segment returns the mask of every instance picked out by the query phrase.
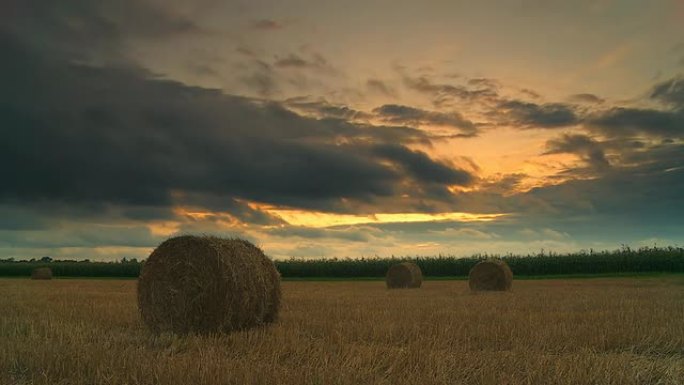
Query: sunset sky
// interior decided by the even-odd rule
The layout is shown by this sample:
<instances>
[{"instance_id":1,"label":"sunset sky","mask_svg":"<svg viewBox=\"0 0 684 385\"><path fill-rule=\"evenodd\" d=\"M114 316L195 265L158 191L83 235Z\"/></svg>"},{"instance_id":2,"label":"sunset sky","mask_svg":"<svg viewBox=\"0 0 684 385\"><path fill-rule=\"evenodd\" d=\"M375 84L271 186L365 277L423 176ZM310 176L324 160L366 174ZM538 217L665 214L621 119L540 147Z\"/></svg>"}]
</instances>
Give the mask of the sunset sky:
<instances>
[{"instance_id":1,"label":"sunset sky","mask_svg":"<svg viewBox=\"0 0 684 385\"><path fill-rule=\"evenodd\" d=\"M67 1L11 0L0 3L0 258L65 258L103 260L146 257L162 240L175 234L210 234L246 237L273 257L355 257L556 251L684 244L684 0L639 0L383 1L171 0Z\"/></svg>"}]
</instances>

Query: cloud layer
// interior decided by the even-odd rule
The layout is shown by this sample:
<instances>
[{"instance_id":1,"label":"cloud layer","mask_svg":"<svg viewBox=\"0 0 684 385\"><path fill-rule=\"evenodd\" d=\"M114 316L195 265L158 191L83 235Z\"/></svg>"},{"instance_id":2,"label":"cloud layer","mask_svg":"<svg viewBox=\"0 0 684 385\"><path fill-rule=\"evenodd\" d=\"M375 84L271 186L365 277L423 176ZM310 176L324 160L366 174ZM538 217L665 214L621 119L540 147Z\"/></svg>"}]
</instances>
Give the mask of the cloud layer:
<instances>
[{"instance_id":1,"label":"cloud layer","mask_svg":"<svg viewBox=\"0 0 684 385\"><path fill-rule=\"evenodd\" d=\"M219 23L196 5L129 0L115 4L78 0L62 3L10 0L0 24L0 135L0 256L39 256L50 254L86 256L142 256L167 235L186 232L244 236L266 246L277 256L353 255L517 250L532 247L572 248L655 239L681 241L684 185L684 87L683 76L669 72L647 89L634 87L628 100L615 100L603 89L585 90L569 87L566 78L586 76L587 69L569 74L559 69L546 89L560 88L555 96L528 84L514 84L535 76L489 77L496 65L460 72L477 50L467 43L424 51L425 42L397 56L384 56L384 46L410 47L411 42L398 39L373 47L373 36L366 34L362 45L349 30L324 42L316 39L335 28L303 16L294 20L285 13L258 12L248 6L225 5L241 22ZM319 226L298 226L277 215L278 209L304 213ZM378 219L368 223L326 226L321 216L334 223L346 215ZM412 223L379 220L381 215L412 216ZM457 214L505 214L481 222ZM351 40L354 49L342 49L338 42ZM503 61L512 71L518 63Z\"/></svg>"}]
</instances>

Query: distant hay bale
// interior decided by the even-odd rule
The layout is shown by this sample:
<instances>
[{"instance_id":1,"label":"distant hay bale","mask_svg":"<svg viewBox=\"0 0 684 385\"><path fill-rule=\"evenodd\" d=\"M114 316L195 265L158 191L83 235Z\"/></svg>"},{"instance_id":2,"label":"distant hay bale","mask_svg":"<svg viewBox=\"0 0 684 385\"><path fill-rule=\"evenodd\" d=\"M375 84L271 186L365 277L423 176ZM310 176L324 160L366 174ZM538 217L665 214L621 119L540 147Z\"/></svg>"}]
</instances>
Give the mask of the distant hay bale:
<instances>
[{"instance_id":1,"label":"distant hay bale","mask_svg":"<svg viewBox=\"0 0 684 385\"><path fill-rule=\"evenodd\" d=\"M422 272L419 266L414 263L408 262L403 262L392 266L387 270L386 279L387 288L391 289L402 288L420 288L423 279Z\"/></svg>"},{"instance_id":2,"label":"distant hay bale","mask_svg":"<svg viewBox=\"0 0 684 385\"><path fill-rule=\"evenodd\" d=\"M225 239L208 236L180 236L166 240L154 250L143 266L138 282L138 305L143 322L154 332L197 333L229 332L273 322L277 319L281 295L279 274L273 262L257 247L247 241L239 239Z\"/></svg>"},{"instance_id":3,"label":"distant hay bale","mask_svg":"<svg viewBox=\"0 0 684 385\"><path fill-rule=\"evenodd\" d=\"M53 276L52 271L49 267L40 267L32 270L31 277L32 280L51 280Z\"/></svg>"},{"instance_id":4,"label":"distant hay bale","mask_svg":"<svg viewBox=\"0 0 684 385\"><path fill-rule=\"evenodd\" d=\"M469 286L472 291L506 291L511 289L513 278L513 274L510 268L504 261L497 259L488 259L478 263L469 271Z\"/></svg>"}]
</instances>

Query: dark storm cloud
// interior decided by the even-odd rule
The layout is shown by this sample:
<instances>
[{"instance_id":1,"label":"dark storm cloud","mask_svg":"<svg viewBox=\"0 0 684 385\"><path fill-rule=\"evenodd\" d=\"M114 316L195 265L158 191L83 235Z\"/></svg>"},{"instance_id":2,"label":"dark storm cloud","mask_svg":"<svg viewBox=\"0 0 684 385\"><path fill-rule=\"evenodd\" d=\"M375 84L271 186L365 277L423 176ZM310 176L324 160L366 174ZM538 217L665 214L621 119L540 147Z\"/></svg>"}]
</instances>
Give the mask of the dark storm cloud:
<instances>
[{"instance_id":1,"label":"dark storm cloud","mask_svg":"<svg viewBox=\"0 0 684 385\"><path fill-rule=\"evenodd\" d=\"M279 225L284 224L282 220L252 206L245 202L220 194L201 192L184 192L175 192L174 201L178 204L190 207L199 207L216 215L223 214L228 214L242 222L261 225Z\"/></svg>"},{"instance_id":2,"label":"dark storm cloud","mask_svg":"<svg viewBox=\"0 0 684 385\"><path fill-rule=\"evenodd\" d=\"M144 1L134 0L117 1L116 6L104 4L100 5L100 10L106 18L113 21L121 33L134 36L150 38L171 38L183 34L190 34L207 33L208 31L196 24L189 18L183 15L172 12L169 7L156 7ZM87 2L96 7L97 2Z\"/></svg>"},{"instance_id":3,"label":"dark storm cloud","mask_svg":"<svg viewBox=\"0 0 684 385\"><path fill-rule=\"evenodd\" d=\"M509 195L518 190L521 184L525 178L529 177L529 175L522 173L516 173L512 174L507 174L491 180L483 180L480 185L481 191L485 191L489 194L505 195Z\"/></svg>"},{"instance_id":4,"label":"dark storm cloud","mask_svg":"<svg viewBox=\"0 0 684 385\"><path fill-rule=\"evenodd\" d=\"M192 73L198 76L220 78L220 74L213 68L209 65L195 62L191 62L186 65L187 69Z\"/></svg>"},{"instance_id":5,"label":"dark storm cloud","mask_svg":"<svg viewBox=\"0 0 684 385\"><path fill-rule=\"evenodd\" d=\"M583 103L596 104L600 104L605 102L605 100L593 94L589 93L582 93L578 94L569 95L568 100L572 102Z\"/></svg>"},{"instance_id":6,"label":"dark storm cloud","mask_svg":"<svg viewBox=\"0 0 684 385\"><path fill-rule=\"evenodd\" d=\"M171 207L165 206L131 205L114 204L106 202L81 202L76 205L66 202L44 199L31 201L29 206L24 199L2 199L0 205L0 230L20 231L25 230L46 230L62 226L66 219L80 223L127 223L152 220L172 220L176 217Z\"/></svg>"},{"instance_id":7,"label":"dark storm cloud","mask_svg":"<svg viewBox=\"0 0 684 385\"><path fill-rule=\"evenodd\" d=\"M549 227L572 234L573 238L594 240L597 233L608 236L604 241L615 240L617 245L639 239L654 237L678 236L684 228L681 219L684 214L684 207L681 203L681 198L684 194L684 144L664 144L651 147L623 151L617 163L599 173L586 178L566 180L561 183L539 187L523 192L508 191L507 186L515 187L523 175L509 175L494 183L483 185L476 191L464 193L458 196L459 205L475 212L497 212L512 213L511 217L495 222L491 226L508 226ZM571 174L583 175L580 169L574 169ZM600 143L609 147L615 144Z\"/></svg>"},{"instance_id":8,"label":"dark storm cloud","mask_svg":"<svg viewBox=\"0 0 684 385\"><path fill-rule=\"evenodd\" d=\"M316 100L312 100L300 97L301 98L292 98L284 101L283 104L289 108L293 109L296 111L322 118L331 118L347 120L367 119L371 116L364 112L356 110L344 105L336 105L330 103L324 99Z\"/></svg>"},{"instance_id":9,"label":"dark storm cloud","mask_svg":"<svg viewBox=\"0 0 684 385\"><path fill-rule=\"evenodd\" d=\"M171 220L176 216L169 207L159 206L127 205L109 205L106 209L97 211L104 212L111 218L118 217L127 220L141 221L154 220ZM62 213L63 217L69 215L66 213Z\"/></svg>"},{"instance_id":10,"label":"dark storm cloud","mask_svg":"<svg viewBox=\"0 0 684 385\"><path fill-rule=\"evenodd\" d=\"M276 66L285 68L288 67L293 67L304 68L314 66L313 63L306 60L295 54L291 54L284 58L278 59L275 63Z\"/></svg>"},{"instance_id":11,"label":"dark storm cloud","mask_svg":"<svg viewBox=\"0 0 684 385\"><path fill-rule=\"evenodd\" d=\"M629 221L642 228L656 224L665 226L675 224L681 226L681 218L684 213L684 207L681 203L681 198L684 194L684 145L661 145L647 150L630 152L624 155L630 158L625 161L632 164L624 167L613 167L597 179L579 180L572 180L559 185L535 189L525 194L527 198L534 198L546 205L553 212L572 217L585 217L589 215L603 215Z\"/></svg>"},{"instance_id":12,"label":"dark storm cloud","mask_svg":"<svg viewBox=\"0 0 684 385\"><path fill-rule=\"evenodd\" d=\"M30 42L39 49L60 55L64 54L81 59L92 59L103 56L109 59L121 55L122 44L127 38L172 38L178 35L204 33L208 32L188 18L172 11L168 7L160 8L144 1L134 0L125 0L114 2L107 2L83 0L71 0L67 2L48 2L37 0L10 0L2 6L3 18L0 23L4 29L21 36L29 37Z\"/></svg>"},{"instance_id":13,"label":"dark storm cloud","mask_svg":"<svg viewBox=\"0 0 684 385\"><path fill-rule=\"evenodd\" d=\"M684 77L677 77L658 84L654 86L653 90L650 97L664 102L677 109L684 109Z\"/></svg>"},{"instance_id":14,"label":"dark storm cloud","mask_svg":"<svg viewBox=\"0 0 684 385\"><path fill-rule=\"evenodd\" d=\"M485 78L472 78L467 81L467 85L478 86L494 90L500 87L500 83L495 79Z\"/></svg>"},{"instance_id":15,"label":"dark storm cloud","mask_svg":"<svg viewBox=\"0 0 684 385\"><path fill-rule=\"evenodd\" d=\"M57 223L50 223L50 227L43 230L21 231L0 231L0 248L13 248L17 245L29 245L34 249L52 249L46 252L53 253L55 248L108 247L135 247L148 248L163 241L164 237L152 234L148 227L142 225L132 226L115 226L99 225L84 227L64 227Z\"/></svg>"},{"instance_id":16,"label":"dark storm cloud","mask_svg":"<svg viewBox=\"0 0 684 385\"><path fill-rule=\"evenodd\" d=\"M541 98L541 95L533 90L524 88L525 89L520 89L520 92L524 95L530 97L534 99L537 99Z\"/></svg>"},{"instance_id":17,"label":"dark storm cloud","mask_svg":"<svg viewBox=\"0 0 684 385\"><path fill-rule=\"evenodd\" d=\"M434 183L462 183L470 180L463 172L433 161L426 154L413 152L397 144L390 150L380 151L377 143L404 143L427 140L415 129L358 125L339 120L304 118L275 103L261 102L154 78L144 71L131 68L101 68L74 64L29 50L9 34L0 34L0 46L7 58L0 63L0 115L3 140L0 144L0 169L4 179L0 187L0 199L28 202L46 200L84 204L102 202L127 206L166 206L178 203L173 193L181 191L205 196L195 204L212 205L216 197L227 200L237 198L304 207L329 208L341 199L368 201L397 194L406 178ZM257 213L245 211L242 218L264 221ZM401 166L399 170L382 162L381 158L390 158ZM234 215L244 208L227 208ZM424 199L432 199L425 191Z\"/></svg>"},{"instance_id":18,"label":"dark storm cloud","mask_svg":"<svg viewBox=\"0 0 684 385\"><path fill-rule=\"evenodd\" d=\"M652 101L657 101L662 104L662 108L615 107L589 115L585 119L585 123L588 128L610 138L650 137L663 139L684 138L684 82L680 76L655 84L647 96Z\"/></svg>"},{"instance_id":19,"label":"dark storm cloud","mask_svg":"<svg viewBox=\"0 0 684 385\"><path fill-rule=\"evenodd\" d=\"M274 64L275 67L283 69L289 69L312 70L320 74L333 75L338 75L339 71L332 66L321 54L315 53L310 54L309 57L305 58L297 54L293 53L285 57L277 58Z\"/></svg>"},{"instance_id":20,"label":"dark storm cloud","mask_svg":"<svg viewBox=\"0 0 684 385\"><path fill-rule=\"evenodd\" d=\"M250 48L243 45L242 45L235 47L235 52L248 57L255 57L257 56L254 51Z\"/></svg>"},{"instance_id":21,"label":"dark storm cloud","mask_svg":"<svg viewBox=\"0 0 684 385\"><path fill-rule=\"evenodd\" d=\"M671 47L670 52L672 54L676 57L676 64L684 69L684 41L678 43Z\"/></svg>"},{"instance_id":22,"label":"dark storm cloud","mask_svg":"<svg viewBox=\"0 0 684 385\"><path fill-rule=\"evenodd\" d=\"M278 75L272 65L261 59L254 53L245 47L239 47L237 51L248 59L244 62L238 62L233 65L237 79L251 91L262 97L268 98L280 92L280 86L278 80Z\"/></svg>"},{"instance_id":23,"label":"dark storm cloud","mask_svg":"<svg viewBox=\"0 0 684 385\"><path fill-rule=\"evenodd\" d=\"M488 86L474 89L465 86L439 83L435 83L426 76L422 76L415 78L405 75L403 77L404 83L408 88L430 96L434 105L439 106L455 99L466 101L487 101L498 97L498 92L494 89Z\"/></svg>"},{"instance_id":24,"label":"dark storm cloud","mask_svg":"<svg viewBox=\"0 0 684 385\"><path fill-rule=\"evenodd\" d=\"M611 166L605 155L603 145L590 137L582 134L565 134L558 138L549 140L546 144L547 148L546 154L555 154L564 153L575 154L579 156L592 168L599 171L606 169Z\"/></svg>"},{"instance_id":25,"label":"dark storm cloud","mask_svg":"<svg viewBox=\"0 0 684 385\"><path fill-rule=\"evenodd\" d=\"M591 129L609 137L633 137L642 135L665 138L680 138L684 137L684 110L676 111L649 109L616 107L588 117L585 124Z\"/></svg>"},{"instance_id":26,"label":"dark storm cloud","mask_svg":"<svg viewBox=\"0 0 684 385\"><path fill-rule=\"evenodd\" d=\"M381 80L377 79L368 79L366 83L366 87L371 91L390 97L396 97L396 90Z\"/></svg>"},{"instance_id":27,"label":"dark storm cloud","mask_svg":"<svg viewBox=\"0 0 684 385\"><path fill-rule=\"evenodd\" d=\"M261 69L252 71L250 74L240 77L241 82L262 97L270 97L278 93L280 89L275 76L268 70Z\"/></svg>"},{"instance_id":28,"label":"dark storm cloud","mask_svg":"<svg viewBox=\"0 0 684 385\"><path fill-rule=\"evenodd\" d=\"M433 183L444 185L470 185L474 180L474 176L464 170L456 169L445 164L436 162L429 157L426 153L419 151L414 151L402 146L387 144L382 145L378 145L373 148L373 153L381 157L392 161L396 163L415 179L422 182Z\"/></svg>"},{"instance_id":29,"label":"dark storm cloud","mask_svg":"<svg viewBox=\"0 0 684 385\"><path fill-rule=\"evenodd\" d=\"M372 234L381 235L379 230L371 227L365 227L352 226L330 229L313 228L294 226L285 226L267 229L265 232L271 235L287 238L296 237L311 239L319 239L323 238L332 239L339 239L354 242L367 242L373 239Z\"/></svg>"},{"instance_id":30,"label":"dark storm cloud","mask_svg":"<svg viewBox=\"0 0 684 385\"><path fill-rule=\"evenodd\" d=\"M445 113L430 111L403 105L387 104L372 110L378 117L386 122L393 124L416 125L440 125L453 127L459 130L461 136L470 137L477 135L477 127L470 121L466 119L457 112Z\"/></svg>"},{"instance_id":31,"label":"dark storm cloud","mask_svg":"<svg viewBox=\"0 0 684 385\"><path fill-rule=\"evenodd\" d=\"M283 24L275 20L269 19L261 19L259 20L254 20L249 24L252 28L260 30L278 30L283 28L284 26Z\"/></svg>"},{"instance_id":32,"label":"dark storm cloud","mask_svg":"<svg viewBox=\"0 0 684 385\"><path fill-rule=\"evenodd\" d=\"M581 119L572 105L560 103L547 103L541 104L515 99L505 99L499 95L499 89L501 85L497 80L488 78L474 78L467 80L466 85L456 85L435 82L426 76L412 77L405 74L403 69L399 69L403 76L405 85L411 89L430 96L434 105L441 108L452 104L456 101L475 103L477 107L484 107L489 110L488 115L503 124L510 124L525 128L553 128L571 126L581 123ZM524 89L519 92L538 99L538 94L530 90Z\"/></svg>"},{"instance_id":33,"label":"dark storm cloud","mask_svg":"<svg viewBox=\"0 0 684 385\"><path fill-rule=\"evenodd\" d=\"M32 210L30 211L11 204L0 204L0 231L9 231L47 229L48 227L48 221L45 216L45 213Z\"/></svg>"},{"instance_id":34,"label":"dark storm cloud","mask_svg":"<svg viewBox=\"0 0 684 385\"><path fill-rule=\"evenodd\" d=\"M577 125L582 122L582 117L578 113L573 105L562 103L535 103L522 100L502 98L499 93L501 85L497 80L488 78L473 78L466 81L466 85L458 85L435 82L426 76L412 77L405 74L403 69L399 69L403 76L405 85L411 89L430 96L434 105L440 108L451 105L456 101L472 103L477 107L488 109L487 115L502 124L514 125L520 128L557 128ZM527 96L537 98L541 96L535 92L527 89L523 89L518 91ZM587 93L582 98L589 98Z\"/></svg>"},{"instance_id":35,"label":"dark storm cloud","mask_svg":"<svg viewBox=\"0 0 684 385\"><path fill-rule=\"evenodd\" d=\"M587 169L573 168L562 171L563 176L580 176L553 186L539 187L507 199L501 203L520 213L531 213L530 221L538 220L562 223L558 218L567 218L565 225L575 233L603 231L601 223L622 228L615 235L619 240L629 233L641 237L652 236L663 237L667 234L680 234L682 229L681 220L684 208L680 203L684 190L684 146L681 142L684 132L684 111L682 107L682 89L679 77L656 84L648 95L649 99L661 102L664 108L615 107L592 113L581 119L585 127L600 138L581 134L565 135L547 142L547 153L574 153L581 157L594 172L587 173ZM586 222L586 218L592 218L592 224L585 226L574 225L573 221L578 220Z\"/></svg>"},{"instance_id":36,"label":"dark storm cloud","mask_svg":"<svg viewBox=\"0 0 684 385\"><path fill-rule=\"evenodd\" d=\"M570 126L580 123L580 119L571 106L565 104L557 103L538 104L534 103L517 100L502 101L498 105L498 109L495 114L503 117L505 123L511 123L531 128L554 128Z\"/></svg>"}]
</instances>

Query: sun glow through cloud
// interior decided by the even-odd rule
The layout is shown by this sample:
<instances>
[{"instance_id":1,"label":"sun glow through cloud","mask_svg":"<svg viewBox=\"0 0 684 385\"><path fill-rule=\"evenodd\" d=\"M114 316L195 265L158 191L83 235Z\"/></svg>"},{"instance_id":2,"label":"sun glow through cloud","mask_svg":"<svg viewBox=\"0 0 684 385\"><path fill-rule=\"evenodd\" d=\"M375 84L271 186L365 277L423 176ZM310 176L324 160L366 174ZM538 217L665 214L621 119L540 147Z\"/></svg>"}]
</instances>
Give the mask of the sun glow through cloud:
<instances>
[{"instance_id":1,"label":"sun glow through cloud","mask_svg":"<svg viewBox=\"0 0 684 385\"><path fill-rule=\"evenodd\" d=\"M457 212L441 213L378 213L370 215L360 215L338 214L286 209L281 209L269 208L264 210L270 214L280 218L291 225L319 228L350 225L371 224L402 223L432 222L445 221L472 222L483 222L494 221L510 214L481 214Z\"/></svg>"}]
</instances>

